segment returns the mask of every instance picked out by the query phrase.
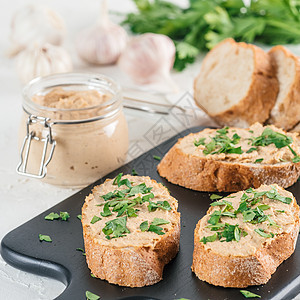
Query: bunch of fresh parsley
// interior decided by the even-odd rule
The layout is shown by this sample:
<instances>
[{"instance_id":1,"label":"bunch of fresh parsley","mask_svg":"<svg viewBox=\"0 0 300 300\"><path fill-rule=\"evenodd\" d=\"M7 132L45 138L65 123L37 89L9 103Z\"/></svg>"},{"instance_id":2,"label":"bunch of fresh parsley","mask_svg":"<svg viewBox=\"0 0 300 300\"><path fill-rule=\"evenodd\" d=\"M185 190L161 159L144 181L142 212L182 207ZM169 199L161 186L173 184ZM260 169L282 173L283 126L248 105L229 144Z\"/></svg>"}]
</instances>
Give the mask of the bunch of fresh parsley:
<instances>
[{"instance_id":1,"label":"bunch of fresh parsley","mask_svg":"<svg viewBox=\"0 0 300 300\"><path fill-rule=\"evenodd\" d=\"M138 11L127 15L123 24L127 24L133 33L142 33L151 32L166 35L173 39L176 47L176 56L174 68L180 71L184 69L188 63L193 63L200 50L205 50L210 49L225 38L231 37L238 41L252 42L255 40L270 45L295 43L300 43L300 1L268 0L254 0L250 1L250 5L246 6L242 0L190 0L188 8L183 8L167 1L161 0L134 0Z\"/></svg>"}]
</instances>

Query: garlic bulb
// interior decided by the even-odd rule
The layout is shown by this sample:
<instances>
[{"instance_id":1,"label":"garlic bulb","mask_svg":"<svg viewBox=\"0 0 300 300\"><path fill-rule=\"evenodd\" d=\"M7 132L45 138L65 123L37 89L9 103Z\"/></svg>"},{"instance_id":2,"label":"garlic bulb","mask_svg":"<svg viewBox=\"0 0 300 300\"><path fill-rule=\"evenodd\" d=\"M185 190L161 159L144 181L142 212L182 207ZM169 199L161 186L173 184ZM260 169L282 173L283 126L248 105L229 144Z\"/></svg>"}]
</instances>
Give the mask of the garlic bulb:
<instances>
[{"instance_id":1,"label":"garlic bulb","mask_svg":"<svg viewBox=\"0 0 300 300\"><path fill-rule=\"evenodd\" d=\"M21 52L17 57L16 63L17 71L22 82L26 83L32 79L39 76L43 76L55 73L60 73L72 71L72 63L71 58L67 51L63 48L59 46L55 46L50 44L46 44L42 46L36 44Z\"/></svg>"},{"instance_id":2,"label":"garlic bulb","mask_svg":"<svg viewBox=\"0 0 300 300\"><path fill-rule=\"evenodd\" d=\"M173 67L175 56L175 46L173 42L169 37L159 34L148 33L132 38L123 52L120 57L118 63L121 69L131 77L135 82L144 84L162 81L166 82L171 86L173 90L177 90L177 88L172 80L170 76L170 71Z\"/></svg>"},{"instance_id":3,"label":"garlic bulb","mask_svg":"<svg viewBox=\"0 0 300 300\"><path fill-rule=\"evenodd\" d=\"M14 56L27 47L33 43L37 42L41 44L50 43L54 45L60 45L65 35L65 25L63 20L56 12L52 10L47 7L40 5L29 5L22 8L15 13L12 19L11 24L11 34L10 38L12 43L12 48L10 51L10 56Z\"/></svg>"},{"instance_id":4,"label":"garlic bulb","mask_svg":"<svg viewBox=\"0 0 300 300\"><path fill-rule=\"evenodd\" d=\"M106 1L102 1L102 9L100 18L96 25L90 28L84 30L80 32L76 40L76 46L79 56L85 61L92 64L111 64L115 63L118 59L121 53L124 49L126 45L127 41L127 33L122 27L111 22L108 18L107 8Z\"/></svg>"}]
</instances>

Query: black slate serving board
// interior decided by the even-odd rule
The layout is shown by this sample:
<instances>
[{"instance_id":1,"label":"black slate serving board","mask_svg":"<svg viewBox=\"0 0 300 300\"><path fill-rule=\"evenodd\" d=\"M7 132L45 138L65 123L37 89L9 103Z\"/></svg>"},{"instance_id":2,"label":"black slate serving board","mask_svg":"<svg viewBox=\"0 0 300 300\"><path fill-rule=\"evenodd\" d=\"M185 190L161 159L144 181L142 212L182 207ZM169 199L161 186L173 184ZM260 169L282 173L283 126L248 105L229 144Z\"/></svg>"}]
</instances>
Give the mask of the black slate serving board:
<instances>
[{"instance_id":1,"label":"black slate serving board","mask_svg":"<svg viewBox=\"0 0 300 300\"><path fill-rule=\"evenodd\" d=\"M153 149L94 183L7 234L1 242L1 255L6 262L19 269L37 274L54 278L64 283L67 289L55 299L85 299L85 294L87 290L99 295L103 300L120 299L152 300L151 299L169 300L183 298L205 300L244 299L238 289L217 287L201 281L191 271L193 248L193 234L196 223L206 212L211 202L209 198L210 193L193 191L170 183L159 176L156 170L157 160L153 159L153 155L163 156L179 138L191 132L202 130L204 128L197 127L183 132L177 135ZM136 288L120 287L92 277L81 252L74 250L78 248L83 248L83 241L81 223L76 216L81 213L81 208L84 202L85 196L89 194L93 186L101 183L107 178L114 178L119 172L130 173L133 168L141 175L147 175L167 186L171 193L179 202L179 210L181 214L181 231L180 250L176 258L165 267L162 281L150 287ZM247 288L248 290L261 295L262 299L291 299L300 293L300 246L298 241L295 253L281 265L266 285ZM50 221L44 220L44 216L53 211L68 211L72 217L66 222L60 220ZM298 182L288 189L300 200L300 182ZM53 243L40 242L38 237L39 233L51 235Z\"/></svg>"}]
</instances>

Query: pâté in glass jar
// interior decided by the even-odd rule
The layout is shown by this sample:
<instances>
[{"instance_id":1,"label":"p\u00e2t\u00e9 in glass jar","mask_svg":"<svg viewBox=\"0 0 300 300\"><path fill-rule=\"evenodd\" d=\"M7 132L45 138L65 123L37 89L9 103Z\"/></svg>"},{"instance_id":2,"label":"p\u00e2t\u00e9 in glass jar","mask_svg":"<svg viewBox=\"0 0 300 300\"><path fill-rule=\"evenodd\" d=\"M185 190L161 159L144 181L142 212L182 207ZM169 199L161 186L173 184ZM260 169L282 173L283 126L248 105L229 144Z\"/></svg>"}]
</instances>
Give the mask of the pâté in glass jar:
<instances>
[{"instance_id":1,"label":"p\u00e2t\u00e9 in glass jar","mask_svg":"<svg viewBox=\"0 0 300 300\"><path fill-rule=\"evenodd\" d=\"M67 187L82 187L95 181L123 164L128 150L128 127L123 111L120 87L111 79L102 75L86 73L64 73L34 79L23 89L23 115L20 130L20 141L21 157L16 171L20 174L41 179L50 184Z\"/></svg>"}]
</instances>

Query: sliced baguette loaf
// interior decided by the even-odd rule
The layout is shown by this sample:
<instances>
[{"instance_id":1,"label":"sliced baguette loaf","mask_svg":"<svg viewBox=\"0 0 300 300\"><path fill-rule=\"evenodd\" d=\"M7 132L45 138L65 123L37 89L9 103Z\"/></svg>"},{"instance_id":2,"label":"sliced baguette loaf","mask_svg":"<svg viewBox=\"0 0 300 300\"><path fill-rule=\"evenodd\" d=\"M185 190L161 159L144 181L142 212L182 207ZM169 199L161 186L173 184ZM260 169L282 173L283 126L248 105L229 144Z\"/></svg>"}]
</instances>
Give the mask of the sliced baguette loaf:
<instances>
[{"instance_id":1,"label":"sliced baguette loaf","mask_svg":"<svg viewBox=\"0 0 300 300\"><path fill-rule=\"evenodd\" d=\"M233 287L240 288L255 285L265 284L276 270L276 268L294 252L299 231L299 208L293 195L289 192L276 185L268 186L264 185L256 190L251 189L232 194L212 204L207 213L197 224L194 234L194 248L192 269L198 278L211 284L226 287Z\"/></svg>"},{"instance_id":2,"label":"sliced baguette loaf","mask_svg":"<svg viewBox=\"0 0 300 300\"><path fill-rule=\"evenodd\" d=\"M241 127L247 127L256 122L264 122L269 118L269 114L275 102L278 92L278 83L270 57L270 56L261 49L251 44L242 43L238 43L231 39L226 39L220 43L209 52L204 59L201 66L199 75L195 78L194 85L194 97L197 104L220 125L225 125Z\"/></svg>"},{"instance_id":3,"label":"sliced baguette loaf","mask_svg":"<svg viewBox=\"0 0 300 300\"><path fill-rule=\"evenodd\" d=\"M272 108L269 123L271 123L286 130L288 130L295 126L300 120L300 62L298 57L292 54L289 50L282 46L279 45L272 48L269 52L269 54L276 69L276 73L279 83L279 92L274 107Z\"/></svg>"},{"instance_id":4,"label":"sliced baguette loaf","mask_svg":"<svg viewBox=\"0 0 300 300\"><path fill-rule=\"evenodd\" d=\"M164 266L172 260L179 250L180 228L180 214L177 210L178 205L177 200L172 197L164 186L147 177L132 176L119 174L114 180L107 180L101 185L94 187L91 195L87 196L82 211L82 217L83 233L87 264L93 274L97 277L118 285L132 287L140 287L154 284L161 280Z\"/></svg>"},{"instance_id":5,"label":"sliced baguette loaf","mask_svg":"<svg viewBox=\"0 0 300 300\"><path fill-rule=\"evenodd\" d=\"M271 125L265 127L258 123L254 123L249 129L233 128L226 127L220 130L212 129L206 129L197 133L190 134L180 140L171 148L158 165L158 171L161 176L166 178L170 182L195 190L204 191L224 191L226 192L237 191L251 187L257 188L262 184L269 184L276 183L283 187L287 187L295 183L300 174L300 142L297 133L287 133Z\"/></svg>"}]
</instances>

